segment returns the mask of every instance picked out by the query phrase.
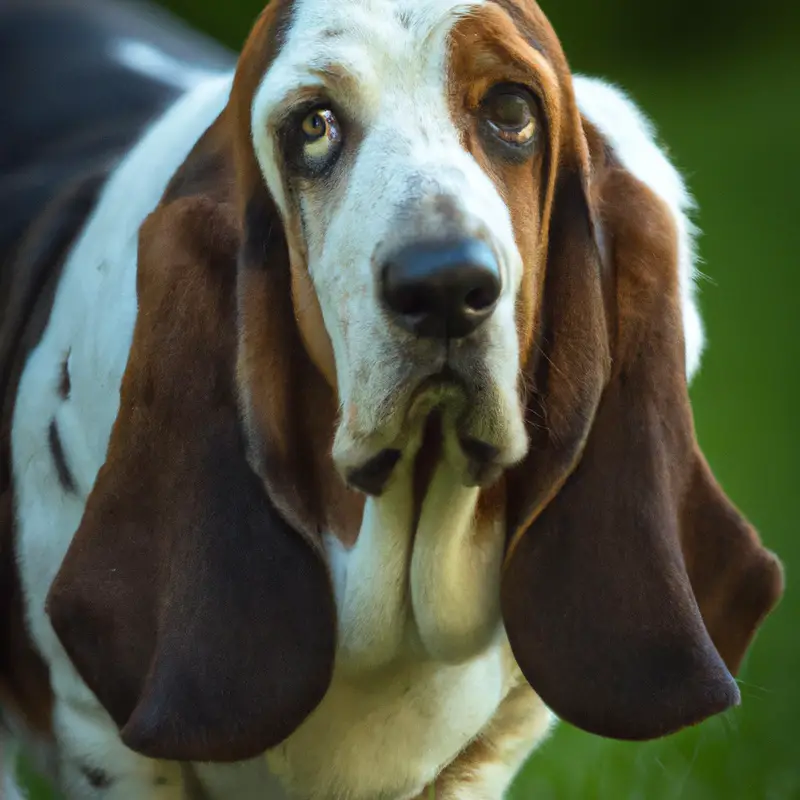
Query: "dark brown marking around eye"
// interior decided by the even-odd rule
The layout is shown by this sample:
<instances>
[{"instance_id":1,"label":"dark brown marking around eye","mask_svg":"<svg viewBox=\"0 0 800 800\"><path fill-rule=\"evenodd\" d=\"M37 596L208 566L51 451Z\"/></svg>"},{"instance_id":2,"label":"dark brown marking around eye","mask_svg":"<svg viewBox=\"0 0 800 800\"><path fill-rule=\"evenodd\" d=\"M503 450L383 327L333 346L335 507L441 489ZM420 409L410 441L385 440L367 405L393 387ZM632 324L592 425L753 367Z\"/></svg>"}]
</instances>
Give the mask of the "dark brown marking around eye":
<instances>
[{"instance_id":1,"label":"dark brown marking around eye","mask_svg":"<svg viewBox=\"0 0 800 800\"><path fill-rule=\"evenodd\" d=\"M77 488L72 474L68 466L62 444L57 425L56 420L52 418L48 431L48 443L52 459L55 466L59 482L64 490L69 493L75 493Z\"/></svg>"}]
</instances>

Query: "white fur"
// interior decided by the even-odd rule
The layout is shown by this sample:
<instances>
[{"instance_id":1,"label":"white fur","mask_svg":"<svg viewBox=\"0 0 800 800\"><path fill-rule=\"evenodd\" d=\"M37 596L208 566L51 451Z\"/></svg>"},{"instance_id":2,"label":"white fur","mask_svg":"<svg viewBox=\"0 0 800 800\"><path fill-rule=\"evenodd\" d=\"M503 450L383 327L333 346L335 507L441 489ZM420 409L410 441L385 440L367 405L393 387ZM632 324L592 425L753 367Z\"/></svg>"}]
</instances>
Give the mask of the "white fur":
<instances>
[{"instance_id":1,"label":"white fur","mask_svg":"<svg viewBox=\"0 0 800 800\"><path fill-rule=\"evenodd\" d=\"M412 798L489 723L503 697L507 674L501 649L508 644L499 631L499 612L496 601L483 603L482 584L488 584L488 592L499 596L499 552L502 548L502 534L486 538L498 544L494 579L462 574L460 586L454 571L468 554L476 489L464 490L465 498L454 497L449 487L434 487L424 502L435 507L430 525L421 524L414 539L411 522L411 457L399 464L397 477L380 501L368 499L357 543L348 553L332 536L326 539L337 599L340 638L334 680L324 700L307 721L278 748L268 754L269 766L304 798ZM459 562L449 565L434 552L437 537L447 550L450 542L463 545L452 549ZM442 578L443 593L436 594L433 579ZM460 499L466 500L462 507L451 505ZM477 589L469 586L474 576ZM443 515L452 516L442 525Z\"/></svg>"},{"instance_id":2,"label":"white fur","mask_svg":"<svg viewBox=\"0 0 800 800\"><path fill-rule=\"evenodd\" d=\"M525 440L516 400L518 353L513 303L523 270L508 211L489 177L460 145L447 99L447 37L455 21L475 3L434 0L403 8L381 0L358 4L300 0L282 48L257 91L252 105L254 150L289 231L296 230L302 210L302 241L292 241L291 253L300 269L308 268L333 345L344 422L335 436L334 455L341 467L356 466L388 445L402 450L402 457L382 498L368 500L356 545L348 552L332 539L327 542L337 599L340 642L333 685L322 704L269 760L274 770L305 797L399 798L415 796L490 721L502 699L505 675L501 655L505 643L498 606L503 530L476 532L474 512L478 490L464 487L459 471L464 468L453 425L468 400L457 392L411 401L411 392L424 374L408 374L408 370L438 371L444 354L391 328L376 301L377 263L390 249L435 233L407 221L435 195L448 197L460 213L460 235L481 237L493 247L501 267L504 291L483 339L496 417L509 425L501 434L510 461L521 455ZM300 86L322 88L329 63L355 77L350 92L339 92L334 81L326 90L364 134L339 186L330 195L301 190L299 207L289 202L275 127L288 97ZM445 402L446 458L436 471L414 531L412 477L423 421L437 400Z\"/></svg>"},{"instance_id":3,"label":"white fur","mask_svg":"<svg viewBox=\"0 0 800 800\"><path fill-rule=\"evenodd\" d=\"M396 800L413 797L480 732L491 719L503 697L503 656L497 647L480 656L460 665L449 665L411 656L391 663L389 668L352 676L336 672L332 685L319 707L285 743L268 753L267 760L272 770L302 797L317 800L342 797L364 800L382 796Z\"/></svg>"},{"instance_id":4,"label":"white fur","mask_svg":"<svg viewBox=\"0 0 800 800\"><path fill-rule=\"evenodd\" d=\"M653 125L621 89L599 79L575 75L574 82L577 102L581 112L607 139L624 166L663 200L672 213L678 232L679 278L685 339L687 376L692 379L699 367L704 346L704 330L696 299L696 280L698 275L694 240L696 229L690 218L694 203L679 173L670 161L665 151L658 143Z\"/></svg>"},{"instance_id":5,"label":"white fur","mask_svg":"<svg viewBox=\"0 0 800 800\"><path fill-rule=\"evenodd\" d=\"M410 463L398 465L399 478L379 502L372 499L367 501L358 538L351 551L346 551L330 537L326 538L335 587L339 621L339 657L342 669L357 674L385 666L398 656L409 626L406 578L411 549L412 503L410 491Z\"/></svg>"},{"instance_id":6,"label":"white fur","mask_svg":"<svg viewBox=\"0 0 800 800\"><path fill-rule=\"evenodd\" d=\"M155 80L185 91L193 89L202 83L214 78L218 73L196 67L173 57L156 48L149 43L134 39L120 39L112 43L112 55L118 62L132 70Z\"/></svg>"},{"instance_id":7,"label":"white fur","mask_svg":"<svg viewBox=\"0 0 800 800\"><path fill-rule=\"evenodd\" d=\"M457 481L459 454L452 425L446 430L445 463L436 469L416 531L412 530L411 474L422 431L412 424L394 479L381 500L368 500L358 541L349 552L330 537L327 542L341 626L335 678L321 705L291 737L263 758L232 766L197 765L197 774L211 798L284 800L274 776L306 798L412 798L475 737L487 731L507 689L506 642L497 605L503 530L475 522L476 492ZM138 757L121 744L114 725L72 667L44 615L44 599L80 519L107 446L136 313L135 280L138 229L189 150L224 105L231 85L228 76L202 81L150 130L113 176L67 262L47 329L25 368L17 400L12 439L19 531L19 558L31 634L51 669L63 780L71 798L178 800L183 790L179 768ZM263 171L287 221L294 214L284 194L273 140L264 131L287 90L312 80L310 54L346 62L359 77L361 96L347 100L366 130L335 214L309 200L324 222L293 255L307 257L334 345L344 405L372 401L374 417L343 447L360 447L382 414L373 401L395 387L396 376L374 368L377 359L397 356L396 342L388 341L375 305L368 266L377 241L390 233L398 199L414 181L426 181L458 202L466 230L489 239L500 256L505 288L486 347L500 396L513 391L518 360L512 305L521 272L509 215L490 180L458 145L445 100L444 41L450 24L469 5L440 0L415 5L411 26L399 27L390 7L377 0L363 4L300 0L283 49L253 102L254 143ZM634 108L615 88L578 78L580 107L610 139L623 163L664 197L676 216L681 237L681 284L691 371L697 368L703 334L693 299L691 227L686 218L688 195ZM47 448L47 427L55 417L78 493L63 493ZM511 780L510 770L490 764L463 798L497 798ZM514 745L513 770L548 728L550 716L542 706L529 732ZM79 767L103 768L114 781L103 793L89 787ZM317 37L328 26L354 33L336 39L338 51L328 51ZM68 401L56 391L63 361L68 357L72 388ZM153 55L134 50L125 56L150 69ZM426 408L414 407L411 416L422 420ZM463 407L464 397L452 396L453 408Z\"/></svg>"}]
</instances>

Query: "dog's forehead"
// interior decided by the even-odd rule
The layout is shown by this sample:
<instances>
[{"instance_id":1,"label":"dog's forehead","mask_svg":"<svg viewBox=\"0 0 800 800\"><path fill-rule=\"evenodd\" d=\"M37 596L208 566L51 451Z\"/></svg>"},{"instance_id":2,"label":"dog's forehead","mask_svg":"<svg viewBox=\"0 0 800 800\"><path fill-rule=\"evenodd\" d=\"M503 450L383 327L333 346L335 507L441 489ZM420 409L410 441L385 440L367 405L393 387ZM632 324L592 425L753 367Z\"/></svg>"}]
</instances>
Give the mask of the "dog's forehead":
<instances>
[{"instance_id":1,"label":"dog's forehead","mask_svg":"<svg viewBox=\"0 0 800 800\"><path fill-rule=\"evenodd\" d=\"M480 12L481 7L499 13L528 40L540 38L537 30L542 22L550 28L536 3L520 0L279 0L280 12L269 14L268 33L253 50L257 50L268 43L275 56L264 71L260 92L276 104L297 85L329 83L337 78L350 79L351 86L357 86L360 93L368 93L371 87L385 96L392 83L415 84L418 88L429 82L431 69L440 73L447 62L450 34L459 20ZM266 93L264 83L271 85Z\"/></svg>"},{"instance_id":2,"label":"dog's forehead","mask_svg":"<svg viewBox=\"0 0 800 800\"><path fill-rule=\"evenodd\" d=\"M379 121L385 131L401 121L400 129L426 117L426 108L437 108L437 120L429 119L425 129L444 132L441 108L452 103L453 90L464 90L464 83L482 71L486 77L500 63L536 61L536 73L543 73L555 95L568 80L569 70L557 37L535 0L271 0L253 29L240 58L230 104L234 124L240 201L246 203L256 193L263 174L280 208L285 208L283 190L275 176L277 133L289 107L330 94L365 131L374 131L373 123ZM548 115L561 113L559 108L545 104ZM497 79L514 80L499 69Z\"/></svg>"},{"instance_id":3,"label":"dog's forehead","mask_svg":"<svg viewBox=\"0 0 800 800\"><path fill-rule=\"evenodd\" d=\"M284 42L284 51L299 51L296 56L306 61L311 69L326 66L327 60L355 67L363 66L364 57L370 58L374 63L408 55L423 44L436 44L430 39L436 31L446 32L450 24L461 15L482 4L486 0L343 0L294 0L292 18Z\"/></svg>"}]
</instances>

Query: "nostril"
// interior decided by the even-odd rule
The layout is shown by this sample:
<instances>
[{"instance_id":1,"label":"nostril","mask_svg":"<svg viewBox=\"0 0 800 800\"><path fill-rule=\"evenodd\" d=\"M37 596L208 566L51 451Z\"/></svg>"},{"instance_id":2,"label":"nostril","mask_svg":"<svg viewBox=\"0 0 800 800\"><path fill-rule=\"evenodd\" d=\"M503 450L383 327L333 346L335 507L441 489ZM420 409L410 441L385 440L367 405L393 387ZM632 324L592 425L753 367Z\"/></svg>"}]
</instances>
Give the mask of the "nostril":
<instances>
[{"instance_id":1,"label":"nostril","mask_svg":"<svg viewBox=\"0 0 800 800\"><path fill-rule=\"evenodd\" d=\"M497 299L497 292L485 287L478 287L469 291L464 299L465 304L469 310L476 312L487 310L493 306Z\"/></svg>"},{"instance_id":2,"label":"nostril","mask_svg":"<svg viewBox=\"0 0 800 800\"><path fill-rule=\"evenodd\" d=\"M414 317L426 313L429 302L428 293L425 287L419 286L411 286L399 290L393 293L391 300L391 307L397 313L405 316Z\"/></svg>"}]
</instances>

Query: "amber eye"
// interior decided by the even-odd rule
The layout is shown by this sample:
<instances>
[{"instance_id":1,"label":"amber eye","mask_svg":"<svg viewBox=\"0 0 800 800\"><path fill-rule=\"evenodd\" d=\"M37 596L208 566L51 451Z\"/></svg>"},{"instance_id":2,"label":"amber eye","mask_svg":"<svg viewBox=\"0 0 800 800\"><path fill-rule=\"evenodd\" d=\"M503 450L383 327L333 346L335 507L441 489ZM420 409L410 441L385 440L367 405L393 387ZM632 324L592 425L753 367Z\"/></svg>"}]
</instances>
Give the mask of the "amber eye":
<instances>
[{"instance_id":1,"label":"amber eye","mask_svg":"<svg viewBox=\"0 0 800 800\"><path fill-rule=\"evenodd\" d=\"M535 137L537 129L537 121L535 113L535 101L526 88L507 86L496 87L487 94L482 104L482 113L492 133L509 144L523 146L530 144Z\"/></svg>"},{"instance_id":2,"label":"amber eye","mask_svg":"<svg viewBox=\"0 0 800 800\"><path fill-rule=\"evenodd\" d=\"M337 119L330 109L320 108L312 111L305 116L301 123L301 130L305 140L303 144L303 157L312 164L318 164L328 161L337 151L341 143L341 132Z\"/></svg>"}]
</instances>

